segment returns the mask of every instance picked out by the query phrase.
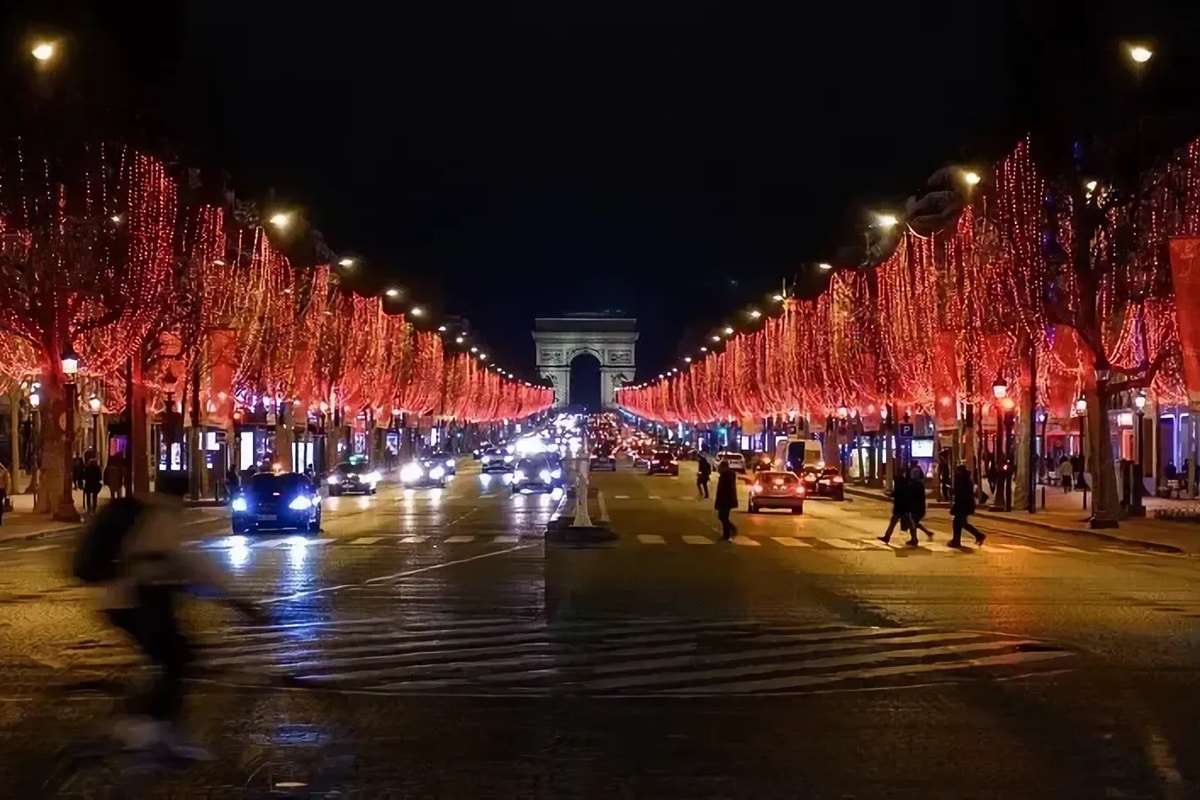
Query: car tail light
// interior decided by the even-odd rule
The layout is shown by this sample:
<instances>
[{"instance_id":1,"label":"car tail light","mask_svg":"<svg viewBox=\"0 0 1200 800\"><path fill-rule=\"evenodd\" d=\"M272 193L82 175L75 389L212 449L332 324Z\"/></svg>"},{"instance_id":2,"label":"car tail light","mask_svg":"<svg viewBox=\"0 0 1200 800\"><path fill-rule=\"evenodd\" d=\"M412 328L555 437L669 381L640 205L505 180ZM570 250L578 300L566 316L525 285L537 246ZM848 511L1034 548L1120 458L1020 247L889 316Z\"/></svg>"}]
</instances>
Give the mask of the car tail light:
<instances>
[{"instance_id":1,"label":"car tail light","mask_svg":"<svg viewBox=\"0 0 1200 800\"><path fill-rule=\"evenodd\" d=\"M843 483L843 478L840 476L835 476L832 480L834 484L839 484Z\"/></svg>"},{"instance_id":2,"label":"car tail light","mask_svg":"<svg viewBox=\"0 0 1200 800\"><path fill-rule=\"evenodd\" d=\"M800 495L804 495L805 493L805 489L803 485L799 485L796 489L796 494Z\"/></svg>"}]
</instances>

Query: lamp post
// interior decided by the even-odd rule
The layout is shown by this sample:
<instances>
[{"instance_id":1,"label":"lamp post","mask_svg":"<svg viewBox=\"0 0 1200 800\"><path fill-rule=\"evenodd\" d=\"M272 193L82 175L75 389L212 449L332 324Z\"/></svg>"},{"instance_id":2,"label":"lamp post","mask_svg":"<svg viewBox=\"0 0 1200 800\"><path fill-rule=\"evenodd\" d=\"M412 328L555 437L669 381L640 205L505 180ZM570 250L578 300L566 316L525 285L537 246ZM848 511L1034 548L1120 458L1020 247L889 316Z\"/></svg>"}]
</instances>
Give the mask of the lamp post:
<instances>
[{"instance_id":1,"label":"lamp post","mask_svg":"<svg viewBox=\"0 0 1200 800\"><path fill-rule=\"evenodd\" d=\"M1147 398L1144 392L1139 390L1133 399L1136 416L1135 447L1135 456L1133 468L1133 483L1129 507L1129 515L1135 517L1145 517L1145 508L1143 502L1144 485L1143 446L1143 425Z\"/></svg>"},{"instance_id":2,"label":"lamp post","mask_svg":"<svg viewBox=\"0 0 1200 800\"><path fill-rule=\"evenodd\" d=\"M164 375L162 383L166 397L163 425L163 437L166 447L166 471L172 471L173 467L172 461L173 451L176 441L174 395L177 383L177 379L172 372L168 372Z\"/></svg>"},{"instance_id":3,"label":"lamp post","mask_svg":"<svg viewBox=\"0 0 1200 800\"><path fill-rule=\"evenodd\" d=\"M88 404L92 415L93 441L93 449L98 460L100 456L99 447L100 441L98 425L98 419L101 406L101 402L99 398L94 395L89 399Z\"/></svg>"},{"instance_id":4,"label":"lamp post","mask_svg":"<svg viewBox=\"0 0 1200 800\"><path fill-rule=\"evenodd\" d=\"M1087 509L1087 486L1084 476L1087 464L1084 454L1085 424L1088 403L1085 396L1081 394L1075 402L1075 412L1079 422L1079 433L1080 443L1079 447L1080 465L1079 473L1075 476L1076 486L1083 488L1083 508Z\"/></svg>"},{"instance_id":5,"label":"lamp post","mask_svg":"<svg viewBox=\"0 0 1200 800\"><path fill-rule=\"evenodd\" d=\"M29 449L29 468L31 476L31 482L25 493L36 495L39 490L40 460L41 456L40 441L40 395L34 390L30 395L29 402L31 410L31 422L30 431L31 445Z\"/></svg>"},{"instance_id":6,"label":"lamp post","mask_svg":"<svg viewBox=\"0 0 1200 800\"><path fill-rule=\"evenodd\" d=\"M78 371L80 358L69 346L61 355L61 367L65 380L66 402L63 460L63 477L62 496L56 518L63 521L79 521L80 517L73 501L73 484L71 466L74 453L74 441L76 390L75 377Z\"/></svg>"}]
</instances>

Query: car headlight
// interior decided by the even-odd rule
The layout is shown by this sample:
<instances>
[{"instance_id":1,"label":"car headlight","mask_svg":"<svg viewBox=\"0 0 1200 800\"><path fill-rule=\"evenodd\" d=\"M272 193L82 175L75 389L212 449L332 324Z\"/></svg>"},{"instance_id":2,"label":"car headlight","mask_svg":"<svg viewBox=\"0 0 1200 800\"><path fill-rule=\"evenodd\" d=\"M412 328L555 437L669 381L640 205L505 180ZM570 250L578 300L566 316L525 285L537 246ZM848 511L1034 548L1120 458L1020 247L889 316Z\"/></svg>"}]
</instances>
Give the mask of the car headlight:
<instances>
[{"instance_id":1,"label":"car headlight","mask_svg":"<svg viewBox=\"0 0 1200 800\"><path fill-rule=\"evenodd\" d=\"M545 483L549 483L551 479L551 474L549 470L542 469L539 474L539 478Z\"/></svg>"},{"instance_id":2,"label":"car headlight","mask_svg":"<svg viewBox=\"0 0 1200 800\"><path fill-rule=\"evenodd\" d=\"M368 483L377 483L381 481L382 477L381 473L376 470L374 470L362 476L361 480Z\"/></svg>"},{"instance_id":3,"label":"car headlight","mask_svg":"<svg viewBox=\"0 0 1200 800\"><path fill-rule=\"evenodd\" d=\"M235 512L246 512L248 509L248 501L243 497L235 497L231 503L231 509Z\"/></svg>"},{"instance_id":4,"label":"car headlight","mask_svg":"<svg viewBox=\"0 0 1200 800\"><path fill-rule=\"evenodd\" d=\"M431 479L435 480L439 480L445 475L445 471L443 467L439 466L435 466L429 471L429 475Z\"/></svg>"},{"instance_id":5,"label":"car headlight","mask_svg":"<svg viewBox=\"0 0 1200 800\"><path fill-rule=\"evenodd\" d=\"M505 463L509 463L513 461L513 456L511 455L506 455L504 458Z\"/></svg>"},{"instance_id":6,"label":"car headlight","mask_svg":"<svg viewBox=\"0 0 1200 800\"><path fill-rule=\"evenodd\" d=\"M421 479L423 475L421 467L414 463L410 463L402 468L400 474L401 480L405 482L413 482Z\"/></svg>"},{"instance_id":7,"label":"car headlight","mask_svg":"<svg viewBox=\"0 0 1200 800\"><path fill-rule=\"evenodd\" d=\"M556 479L561 478L562 474L562 469L556 468L550 472L552 477Z\"/></svg>"},{"instance_id":8,"label":"car headlight","mask_svg":"<svg viewBox=\"0 0 1200 800\"><path fill-rule=\"evenodd\" d=\"M297 511L309 510L313 504L310 498L306 496L298 496L289 503L289 509Z\"/></svg>"},{"instance_id":9,"label":"car headlight","mask_svg":"<svg viewBox=\"0 0 1200 800\"><path fill-rule=\"evenodd\" d=\"M491 459L489 455L485 455L481 457L482 464L483 463L488 463Z\"/></svg>"},{"instance_id":10,"label":"car headlight","mask_svg":"<svg viewBox=\"0 0 1200 800\"><path fill-rule=\"evenodd\" d=\"M516 470L513 474L513 481L524 481L526 477L524 471L520 470Z\"/></svg>"},{"instance_id":11,"label":"car headlight","mask_svg":"<svg viewBox=\"0 0 1200 800\"><path fill-rule=\"evenodd\" d=\"M455 465L455 460L453 459L447 459L446 462L446 466L447 468L454 467Z\"/></svg>"},{"instance_id":12,"label":"car headlight","mask_svg":"<svg viewBox=\"0 0 1200 800\"><path fill-rule=\"evenodd\" d=\"M337 485L341 483L341 476L334 474L333 475L329 475L326 479L327 484L332 485Z\"/></svg>"}]
</instances>

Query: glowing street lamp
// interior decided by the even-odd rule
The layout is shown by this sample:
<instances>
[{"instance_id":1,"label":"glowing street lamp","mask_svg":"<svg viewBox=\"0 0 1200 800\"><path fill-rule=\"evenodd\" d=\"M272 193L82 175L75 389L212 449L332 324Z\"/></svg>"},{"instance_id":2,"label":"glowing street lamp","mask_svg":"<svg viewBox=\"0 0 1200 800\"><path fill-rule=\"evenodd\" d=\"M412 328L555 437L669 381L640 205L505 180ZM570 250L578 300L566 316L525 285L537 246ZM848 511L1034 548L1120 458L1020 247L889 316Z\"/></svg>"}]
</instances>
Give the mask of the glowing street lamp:
<instances>
[{"instance_id":1,"label":"glowing street lamp","mask_svg":"<svg viewBox=\"0 0 1200 800\"><path fill-rule=\"evenodd\" d=\"M72 348L68 347L61 356L61 364L62 372L67 376L69 380L78 373L80 358Z\"/></svg>"},{"instance_id":2,"label":"glowing street lamp","mask_svg":"<svg viewBox=\"0 0 1200 800\"><path fill-rule=\"evenodd\" d=\"M724 327L724 333L726 336L730 336L734 334L734 328L730 326Z\"/></svg>"},{"instance_id":3,"label":"glowing street lamp","mask_svg":"<svg viewBox=\"0 0 1200 800\"><path fill-rule=\"evenodd\" d=\"M410 312L413 317L420 317L424 315L424 309L419 306L414 306Z\"/></svg>"},{"instance_id":4,"label":"glowing street lamp","mask_svg":"<svg viewBox=\"0 0 1200 800\"><path fill-rule=\"evenodd\" d=\"M710 339L714 342L720 342L722 338L718 335L713 335Z\"/></svg>"},{"instance_id":5,"label":"glowing street lamp","mask_svg":"<svg viewBox=\"0 0 1200 800\"><path fill-rule=\"evenodd\" d=\"M754 319L758 319L762 317L762 312L757 309L753 309L749 312L749 316Z\"/></svg>"},{"instance_id":6,"label":"glowing street lamp","mask_svg":"<svg viewBox=\"0 0 1200 800\"><path fill-rule=\"evenodd\" d=\"M56 47L54 43L49 41L38 41L32 48L30 52L34 59L43 63L48 62L53 59L56 54Z\"/></svg>"},{"instance_id":7,"label":"glowing street lamp","mask_svg":"<svg viewBox=\"0 0 1200 800\"><path fill-rule=\"evenodd\" d=\"M385 293L387 297L394 298L399 296L400 292L398 289L393 287L394 288L388 288Z\"/></svg>"},{"instance_id":8,"label":"glowing street lamp","mask_svg":"<svg viewBox=\"0 0 1200 800\"><path fill-rule=\"evenodd\" d=\"M837 407L836 411L837 415L840 420L844 420L848 418L849 414L849 409L843 404Z\"/></svg>"},{"instance_id":9,"label":"glowing street lamp","mask_svg":"<svg viewBox=\"0 0 1200 800\"><path fill-rule=\"evenodd\" d=\"M1153 56L1153 51L1143 44L1127 44L1126 48L1128 56L1136 65L1142 65L1148 62Z\"/></svg>"},{"instance_id":10,"label":"glowing street lamp","mask_svg":"<svg viewBox=\"0 0 1200 800\"><path fill-rule=\"evenodd\" d=\"M272 226L281 231L286 230L292 223L293 219L291 214L287 212L278 212L269 217L269 222Z\"/></svg>"},{"instance_id":11,"label":"glowing street lamp","mask_svg":"<svg viewBox=\"0 0 1200 800\"><path fill-rule=\"evenodd\" d=\"M1147 402L1147 398L1144 391L1139 391L1137 395L1134 398L1134 404L1136 411L1140 414L1144 413Z\"/></svg>"},{"instance_id":12,"label":"glowing street lamp","mask_svg":"<svg viewBox=\"0 0 1200 800\"><path fill-rule=\"evenodd\" d=\"M783 295L781 294L776 294L771 298L776 302L781 302L785 299Z\"/></svg>"},{"instance_id":13,"label":"glowing street lamp","mask_svg":"<svg viewBox=\"0 0 1200 800\"><path fill-rule=\"evenodd\" d=\"M981 176L975 171L968 170L968 171L963 172L962 177L963 182L969 187L973 187L977 185L981 182Z\"/></svg>"},{"instance_id":14,"label":"glowing street lamp","mask_svg":"<svg viewBox=\"0 0 1200 800\"><path fill-rule=\"evenodd\" d=\"M895 215L888 213L877 213L875 216L875 222L877 226L885 230L889 230L895 227L899 221Z\"/></svg>"},{"instance_id":15,"label":"glowing street lamp","mask_svg":"<svg viewBox=\"0 0 1200 800\"><path fill-rule=\"evenodd\" d=\"M817 268L822 271L829 271L833 269L832 263L825 262L821 262L817 264Z\"/></svg>"},{"instance_id":16,"label":"glowing street lamp","mask_svg":"<svg viewBox=\"0 0 1200 800\"><path fill-rule=\"evenodd\" d=\"M1002 376L998 376L992 385L994 397L997 399L1003 399L1007 397L1007 384Z\"/></svg>"},{"instance_id":17,"label":"glowing street lamp","mask_svg":"<svg viewBox=\"0 0 1200 800\"><path fill-rule=\"evenodd\" d=\"M338 261L339 266L346 268L352 268L357 264L353 258L345 257Z\"/></svg>"},{"instance_id":18,"label":"glowing street lamp","mask_svg":"<svg viewBox=\"0 0 1200 800\"><path fill-rule=\"evenodd\" d=\"M1088 404L1085 396L1081 394L1079 398L1075 401L1074 408L1077 415L1082 416L1086 414Z\"/></svg>"},{"instance_id":19,"label":"glowing street lamp","mask_svg":"<svg viewBox=\"0 0 1200 800\"><path fill-rule=\"evenodd\" d=\"M689 356L685 356L683 360L687 363L691 363L693 358Z\"/></svg>"}]
</instances>

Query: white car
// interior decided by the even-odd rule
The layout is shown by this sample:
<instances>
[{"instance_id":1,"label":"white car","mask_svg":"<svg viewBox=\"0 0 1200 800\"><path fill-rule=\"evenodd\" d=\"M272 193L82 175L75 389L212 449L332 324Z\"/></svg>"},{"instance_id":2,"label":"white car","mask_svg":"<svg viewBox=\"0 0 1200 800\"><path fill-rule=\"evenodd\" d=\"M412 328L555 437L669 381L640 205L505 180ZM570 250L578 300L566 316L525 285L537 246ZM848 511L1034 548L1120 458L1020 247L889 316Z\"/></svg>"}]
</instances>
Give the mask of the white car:
<instances>
[{"instance_id":1,"label":"white car","mask_svg":"<svg viewBox=\"0 0 1200 800\"><path fill-rule=\"evenodd\" d=\"M734 472L745 474L746 470L746 464L744 456L740 453L732 452L719 452L716 456L714 460L719 465L721 461L726 461Z\"/></svg>"}]
</instances>

